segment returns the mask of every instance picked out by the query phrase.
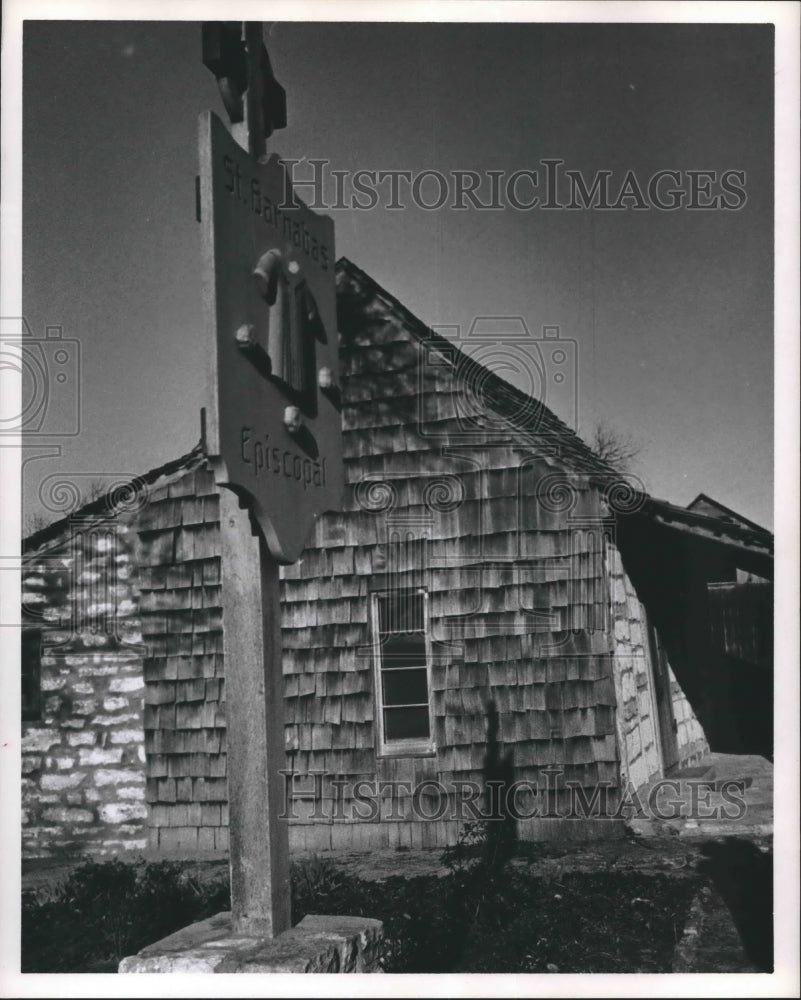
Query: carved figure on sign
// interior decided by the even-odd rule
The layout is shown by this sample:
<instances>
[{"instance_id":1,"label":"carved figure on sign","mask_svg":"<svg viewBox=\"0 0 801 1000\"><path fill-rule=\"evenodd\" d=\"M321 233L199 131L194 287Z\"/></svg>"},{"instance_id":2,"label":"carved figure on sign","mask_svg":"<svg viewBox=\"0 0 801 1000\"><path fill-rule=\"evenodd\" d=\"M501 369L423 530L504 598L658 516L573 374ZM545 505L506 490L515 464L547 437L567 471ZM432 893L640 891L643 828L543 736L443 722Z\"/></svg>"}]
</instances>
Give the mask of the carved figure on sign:
<instances>
[{"instance_id":1,"label":"carved figure on sign","mask_svg":"<svg viewBox=\"0 0 801 1000\"><path fill-rule=\"evenodd\" d=\"M317 408L316 343L327 343L326 332L313 294L301 272L301 266L294 260L287 262L279 249L270 249L261 256L253 272L254 288L266 307L262 321L255 324L255 343L266 349L267 363L270 375L281 382L289 398L294 397L297 406L308 416L315 416ZM260 336L259 326L266 327L266 339Z\"/></svg>"}]
</instances>

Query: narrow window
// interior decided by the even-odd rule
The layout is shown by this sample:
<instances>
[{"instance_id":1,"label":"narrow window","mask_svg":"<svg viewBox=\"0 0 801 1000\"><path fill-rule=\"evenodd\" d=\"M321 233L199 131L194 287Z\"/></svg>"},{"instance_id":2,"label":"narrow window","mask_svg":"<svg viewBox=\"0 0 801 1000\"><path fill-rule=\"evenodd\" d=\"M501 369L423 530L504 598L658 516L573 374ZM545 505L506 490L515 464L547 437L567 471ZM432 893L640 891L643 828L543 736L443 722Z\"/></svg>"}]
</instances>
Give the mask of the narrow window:
<instances>
[{"instance_id":1,"label":"narrow window","mask_svg":"<svg viewBox=\"0 0 801 1000\"><path fill-rule=\"evenodd\" d=\"M421 591L399 591L374 595L373 620L375 641L376 693L380 752L390 754L432 752L429 694L429 638L427 634L427 595Z\"/></svg>"},{"instance_id":2,"label":"narrow window","mask_svg":"<svg viewBox=\"0 0 801 1000\"><path fill-rule=\"evenodd\" d=\"M40 721L42 712L41 685L41 631L37 629L25 629L22 633L21 656L21 681L22 721Z\"/></svg>"}]
</instances>

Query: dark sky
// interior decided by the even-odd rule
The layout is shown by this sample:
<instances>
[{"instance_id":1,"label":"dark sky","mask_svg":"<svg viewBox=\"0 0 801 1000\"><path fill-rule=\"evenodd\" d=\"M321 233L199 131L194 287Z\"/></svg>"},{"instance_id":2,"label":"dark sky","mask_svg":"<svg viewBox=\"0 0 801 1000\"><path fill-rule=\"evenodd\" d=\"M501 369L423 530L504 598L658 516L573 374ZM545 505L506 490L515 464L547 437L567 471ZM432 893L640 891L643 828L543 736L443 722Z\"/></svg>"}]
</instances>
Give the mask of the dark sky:
<instances>
[{"instance_id":1,"label":"dark sky","mask_svg":"<svg viewBox=\"0 0 801 1000\"><path fill-rule=\"evenodd\" d=\"M635 469L653 494L685 505L701 490L766 526L772 526L773 302L773 32L765 25L368 24L276 23L264 32L276 75L287 89L290 125L270 142L283 157L326 158L336 170L542 170L540 160L557 157L590 180L597 170L610 170L615 192L630 169L643 186L657 170L745 171L747 202L733 211L421 210L405 194L406 210L333 210L338 248L427 323L468 329L476 316L521 316L535 334L547 323L576 345L578 384L550 400L565 419L576 409L579 432L587 436L602 419L643 446ZM225 116L214 79L201 63L199 24L132 22L27 22L24 41L23 226L23 312L36 333L56 324L81 344L81 434L61 441L62 458L28 463L23 482L28 510L35 510L40 477L58 471L88 474L140 473L190 449L198 439L204 377L198 231L194 210L198 114L208 107Z\"/></svg>"}]
</instances>

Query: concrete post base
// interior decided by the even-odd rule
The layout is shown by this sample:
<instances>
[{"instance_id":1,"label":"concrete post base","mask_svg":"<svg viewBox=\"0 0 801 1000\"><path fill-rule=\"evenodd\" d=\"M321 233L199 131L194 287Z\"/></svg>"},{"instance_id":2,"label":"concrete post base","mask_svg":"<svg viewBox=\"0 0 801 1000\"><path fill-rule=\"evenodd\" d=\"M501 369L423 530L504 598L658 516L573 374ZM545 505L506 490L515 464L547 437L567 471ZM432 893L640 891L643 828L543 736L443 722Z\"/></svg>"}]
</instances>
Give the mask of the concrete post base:
<instances>
[{"instance_id":1,"label":"concrete post base","mask_svg":"<svg viewBox=\"0 0 801 1000\"><path fill-rule=\"evenodd\" d=\"M194 973L198 972L231 973L380 973L379 953L384 927L380 921L362 917L308 915L296 926L271 939L235 936L232 927L231 912L225 912L185 928L145 948L136 955L123 959L119 967L119 973Z\"/></svg>"}]
</instances>

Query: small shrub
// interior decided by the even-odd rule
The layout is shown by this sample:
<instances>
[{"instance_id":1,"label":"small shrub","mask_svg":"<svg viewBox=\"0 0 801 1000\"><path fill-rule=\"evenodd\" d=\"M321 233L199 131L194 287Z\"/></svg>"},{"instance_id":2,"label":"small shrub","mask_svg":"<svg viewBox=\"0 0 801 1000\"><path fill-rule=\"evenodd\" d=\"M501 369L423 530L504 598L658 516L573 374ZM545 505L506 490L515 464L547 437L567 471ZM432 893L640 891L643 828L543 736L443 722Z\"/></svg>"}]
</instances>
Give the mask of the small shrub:
<instances>
[{"instance_id":1,"label":"small shrub","mask_svg":"<svg viewBox=\"0 0 801 1000\"><path fill-rule=\"evenodd\" d=\"M126 862L116 859L108 862L86 861L73 870L64 881L53 888L24 896L22 907L22 972L43 972L115 971L121 958L135 953L146 945L229 906L228 885L221 882L204 886L186 873L182 864L174 862Z\"/></svg>"},{"instance_id":2,"label":"small shrub","mask_svg":"<svg viewBox=\"0 0 801 1000\"><path fill-rule=\"evenodd\" d=\"M399 875L376 883L340 872L334 860L315 857L292 865L293 923L299 922L306 913L364 916L383 920L385 933L381 963L387 973L477 972L496 973L555 972L669 972L674 944L682 933L687 909L698 880L629 872L576 872L545 878L521 869L506 875L488 859L486 830L479 825L464 829L458 843L445 854L448 875L407 878ZM23 896L23 972L114 972L121 958L187 925L230 908L227 874L211 882L200 880L182 863L111 862L82 864L59 886Z\"/></svg>"},{"instance_id":3,"label":"small shrub","mask_svg":"<svg viewBox=\"0 0 801 1000\"><path fill-rule=\"evenodd\" d=\"M324 859L316 854L309 858L293 862L291 868L292 910L292 924L297 924L307 913L329 913L331 906L341 906L343 897L352 893L355 880L350 878L340 871L331 859Z\"/></svg>"}]
</instances>

